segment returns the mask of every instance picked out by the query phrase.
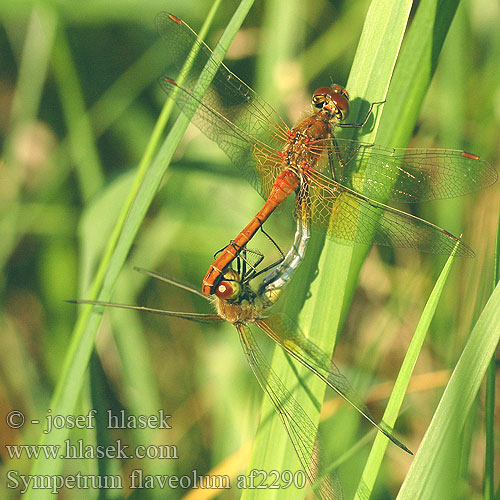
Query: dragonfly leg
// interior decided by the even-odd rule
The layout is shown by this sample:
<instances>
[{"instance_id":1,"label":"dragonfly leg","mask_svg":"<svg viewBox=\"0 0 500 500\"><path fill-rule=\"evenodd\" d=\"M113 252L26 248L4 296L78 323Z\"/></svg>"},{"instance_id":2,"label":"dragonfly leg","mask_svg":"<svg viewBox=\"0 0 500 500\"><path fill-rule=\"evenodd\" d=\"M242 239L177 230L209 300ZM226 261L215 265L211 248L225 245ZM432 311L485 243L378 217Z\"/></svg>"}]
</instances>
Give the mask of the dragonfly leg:
<instances>
[{"instance_id":1,"label":"dragonfly leg","mask_svg":"<svg viewBox=\"0 0 500 500\"><path fill-rule=\"evenodd\" d=\"M261 270L257 271L257 266L261 263L264 258L264 254L260 254L261 256L257 263L252 266L253 267L253 271L244 276L244 281L248 281L274 268L283 262L284 258L285 258L284 254L279 246L269 234L264 230L261 224L260 229L264 235L268 238L277 250L281 256L278 259ZM256 252L252 250L246 250L256 254Z\"/></svg>"},{"instance_id":2,"label":"dragonfly leg","mask_svg":"<svg viewBox=\"0 0 500 500\"><path fill-rule=\"evenodd\" d=\"M280 264L284 260L285 256L283 252L279 246L274 240L263 228L263 226L261 226L261 230L264 235L269 239L274 246L277 251L279 252L280 256L274 263L269 265L264 269L260 270L258 274L261 274L275 267Z\"/></svg>"},{"instance_id":3,"label":"dragonfly leg","mask_svg":"<svg viewBox=\"0 0 500 500\"><path fill-rule=\"evenodd\" d=\"M333 180L337 182L343 177L341 174L338 179L335 170L335 159L341 169L345 168L346 163L340 154L340 150L339 149L338 144L334 136L332 134L331 139L331 143L333 147L333 152L332 148L328 148L328 160L329 162L331 175Z\"/></svg>"},{"instance_id":4,"label":"dragonfly leg","mask_svg":"<svg viewBox=\"0 0 500 500\"><path fill-rule=\"evenodd\" d=\"M261 252L244 247L238 256L237 263L238 268L237 270L238 274L241 278L241 282L247 282L258 274L257 269L260 264L264 258L264 256ZM248 258L247 253L257 257L257 259L253 262Z\"/></svg>"},{"instance_id":5,"label":"dragonfly leg","mask_svg":"<svg viewBox=\"0 0 500 500\"><path fill-rule=\"evenodd\" d=\"M366 124L372 112L375 105L382 104L386 102L385 100L381 101L378 101L371 103L366 115L364 119L361 123L355 123L351 124L345 123L337 123L336 126L344 128L363 128Z\"/></svg>"},{"instance_id":6,"label":"dragonfly leg","mask_svg":"<svg viewBox=\"0 0 500 500\"><path fill-rule=\"evenodd\" d=\"M241 246L237 244L234 240L231 240L229 246L231 246L235 249L236 253L236 256L243 250L244 246ZM226 250L228 247L228 245L227 245L214 253L214 259L222 252Z\"/></svg>"},{"instance_id":7,"label":"dragonfly leg","mask_svg":"<svg viewBox=\"0 0 500 500\"><path fill-rule=\"evenodd\" d=\"M335 182L345 182L345 176L341 172L358 154L362 147L367 147L368 145L363 145L359 144L356 148L355 147L347 158L343 158L340 153L340 148L334 136L332 134L331 139L332 147L328 149L328 159L330 167L330 171L332 178ZM336 163L340 168L340 172L336 173Z\"/></svg>"}]
</instances>

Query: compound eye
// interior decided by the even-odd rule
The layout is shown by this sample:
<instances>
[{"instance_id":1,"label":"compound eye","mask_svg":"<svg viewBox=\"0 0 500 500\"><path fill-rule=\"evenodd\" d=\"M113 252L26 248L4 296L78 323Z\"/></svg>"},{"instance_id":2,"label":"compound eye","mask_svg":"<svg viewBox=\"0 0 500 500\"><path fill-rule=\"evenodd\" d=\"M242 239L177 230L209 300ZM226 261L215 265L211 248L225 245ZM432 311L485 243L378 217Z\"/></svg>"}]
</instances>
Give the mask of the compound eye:
<instances>
[{"instance_id":1,"label":"compound eye","mask_svg":"<svg viewBox=\"0 0 500 500\"><path fill-rule=\"evenodd\" d=\"M218 284L216 289L215 294L218 298L226 300L230 300L236 298L240 294L241 288L240 283L236 281L229 281L223 280Z\"/></svg>"},{"instance_id":2,"label":"compound eye","mask_svg":"<svg viewBox=\"0 0 500 500\"><path fill-rule=\"evenodd\" d=\"M321 87L317 89L313 92L313 94L312 101L314 106L318 107L317 103L321 103L320 104L319 108L323 106L325 100L325 96L328 95L332 94L332 90L328 87Z\"/></svg>"},{"instance_id":3,"label":"compound eye","mask_svg":"<svg viewBox=\"0 0 500 500\"><path fill-rule=\"evenodd\" d=\"M332 94L332 90L330 88L326 87L323 87L316 89L313 94L312 101L313 109L316 111L322 110L326 100L327 96L331 95Z\"/></svg>"},{"instance_id":4,"label":"compound eye","mask_svg":"<svg viewBox=\"0 0 500 500\"><path fill-rule=\"evenodd\" d=\"M339 85L335 84L333 84L331 88L334 92L340 94L346 98L348 101L349 99L349 95L346 89Z\"/></svg>"},{"instance_id":5,"label":"compound eye","mask_svg":"<svg viewBox=\"0 0 500 500\"><path fill-rule=\"evenodd\" d=\"M337 94L332 97L332 99L335 103L337 110L336 117L340 120L341 120L345 119L349 111L349 101L345 98L343 94Z\"/></svg>"}]
</instances>

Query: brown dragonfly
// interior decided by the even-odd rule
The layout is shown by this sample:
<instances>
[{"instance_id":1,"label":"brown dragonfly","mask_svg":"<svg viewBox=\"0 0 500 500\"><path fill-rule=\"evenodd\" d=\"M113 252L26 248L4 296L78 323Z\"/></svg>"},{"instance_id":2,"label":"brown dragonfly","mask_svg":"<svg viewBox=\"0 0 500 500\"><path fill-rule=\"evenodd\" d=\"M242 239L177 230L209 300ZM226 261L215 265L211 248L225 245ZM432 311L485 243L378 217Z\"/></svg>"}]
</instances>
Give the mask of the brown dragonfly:
<instances>
[{"instance_id":1,"label":"brown dragonfly","mask_svg":"<svg viewBox=\"0 0 500 500\"><path fill-rule=\"evenodd\" d=\"M258 289L254 289L254 280L260 273L258 269L264 255L244 247L223 275L214 298L208 297L190 286L171 278L145 269L137 268L140 272L191 292L213 303L216 313L206 313L176 312L131 305L106 302L79 300L71 302L136 310L208 324L227 321L235 327L248 362L260 386L270 400L286 431L308 480L318 497L324 500L342 500L342 487L336 473L328 470L329 460L324 456L317 428L303 408L292 395L284 383L273 370L261 350L252 332L254 326L271 339L296 361L304 366L353 406L368 421L400 448L411 454L410 450L396 438L384 423L377 423L328 354L304 335L296 323L285 314L269 310L279 298L281 292L302 260L309 235L303 220L298 220L294 244L280 264L268 267L269 273L264 278Z\"/></svg>"}]
</instances>

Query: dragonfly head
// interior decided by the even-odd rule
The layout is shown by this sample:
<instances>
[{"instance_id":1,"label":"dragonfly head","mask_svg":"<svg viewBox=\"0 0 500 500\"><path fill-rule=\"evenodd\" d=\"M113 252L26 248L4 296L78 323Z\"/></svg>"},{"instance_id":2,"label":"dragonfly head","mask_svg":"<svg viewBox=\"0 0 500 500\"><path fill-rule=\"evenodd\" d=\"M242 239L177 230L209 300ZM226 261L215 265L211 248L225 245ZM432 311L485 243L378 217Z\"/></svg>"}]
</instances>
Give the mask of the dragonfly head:
<instances>
[{"instance_id":1,"label":"dragonfly head","mask_svg":"<svg viewBox=\"0 0 500 500\"><path fill-rule=\"evenodd\" d=\"M312 108L315 113L326 113L330 117L332 117L340 121L346 118L349 110L349 96L346 90L338 85L334 84L330 87L322 87L315 90L312 99Z\"/></svg>"},{"instance_id":2,"label":"dragonfly head","mask_svg":"<svg viewBox=\"0 0 500 500\"><path fill-rule=\"evenodd\" d=\"M232 269L225 272L221 281L217 285L214 293L218 298L226 300L233 300L239 297L241 293L241 282L240 277L238 273Z\"/></svg>"}]
</instances>

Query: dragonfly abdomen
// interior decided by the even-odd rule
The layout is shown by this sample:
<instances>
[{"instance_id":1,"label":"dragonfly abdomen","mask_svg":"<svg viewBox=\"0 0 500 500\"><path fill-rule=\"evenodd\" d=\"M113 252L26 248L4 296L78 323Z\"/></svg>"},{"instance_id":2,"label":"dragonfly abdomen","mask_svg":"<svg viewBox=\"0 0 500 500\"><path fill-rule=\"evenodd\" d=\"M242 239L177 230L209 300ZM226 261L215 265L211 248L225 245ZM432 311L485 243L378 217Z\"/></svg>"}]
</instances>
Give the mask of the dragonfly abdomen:
<instances>
[{"instance_id":1,"label":"dragonfly abdomen","mask_svg":"<svg viewBox=\"0 0 500 500\"><path fill-rule=\"evenodd\" d=\"M221 253L217 259L213 262L203 280L202 287L202 292L207 295L213 294L217 282L227 267L237 256L241 250L255 234L276 208L279 205L291 194L295 192L300 186L300 178L291 170L287 169L280 173L276 180L266 201L261 209L245 228L239 234Z\"/></svg>"}]
</instances>

